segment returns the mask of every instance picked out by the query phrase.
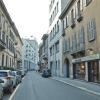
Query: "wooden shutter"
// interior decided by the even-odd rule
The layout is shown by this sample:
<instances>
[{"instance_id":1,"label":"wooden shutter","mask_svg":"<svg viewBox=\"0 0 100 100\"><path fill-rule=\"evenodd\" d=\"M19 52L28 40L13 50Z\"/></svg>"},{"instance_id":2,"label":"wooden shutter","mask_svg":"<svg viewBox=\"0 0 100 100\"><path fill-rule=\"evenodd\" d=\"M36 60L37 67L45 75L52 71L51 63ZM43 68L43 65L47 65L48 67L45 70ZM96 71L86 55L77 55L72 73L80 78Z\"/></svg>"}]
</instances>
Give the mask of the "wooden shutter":
<instances>
[{"instance_id":1,"label":"wooden shutter","mask_svg":"<svg viewBox=\"0 0 100 100\"><path fill-rule=\"evenodd\" d=\"M80 32L80 49L83 49L84 47L85 40L84 35L84 27L82 25Z\"/></svg>"}]
</instances>

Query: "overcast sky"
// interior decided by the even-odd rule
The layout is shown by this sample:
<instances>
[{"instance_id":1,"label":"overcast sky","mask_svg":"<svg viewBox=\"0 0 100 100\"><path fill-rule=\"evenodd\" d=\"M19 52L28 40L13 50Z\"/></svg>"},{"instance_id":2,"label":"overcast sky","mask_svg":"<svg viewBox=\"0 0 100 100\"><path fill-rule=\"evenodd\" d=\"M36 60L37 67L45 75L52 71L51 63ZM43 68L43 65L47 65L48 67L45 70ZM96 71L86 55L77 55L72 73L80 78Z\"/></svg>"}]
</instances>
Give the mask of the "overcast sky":
<instances>
[{"instance_id":1,"label":"overcast sky","mask_svg":"<svg viewBox=\"0 0 100 100\"><path fill-rule=\"evenodd\" d=\"M37 40L40 44L42 35L46 33L48 28L48 2L50 0L3 0L9 13L17 28L21 37L26 38L24 37L29 37L33 35L35 37L36 37Z\"/></svg>"}]
</instances>

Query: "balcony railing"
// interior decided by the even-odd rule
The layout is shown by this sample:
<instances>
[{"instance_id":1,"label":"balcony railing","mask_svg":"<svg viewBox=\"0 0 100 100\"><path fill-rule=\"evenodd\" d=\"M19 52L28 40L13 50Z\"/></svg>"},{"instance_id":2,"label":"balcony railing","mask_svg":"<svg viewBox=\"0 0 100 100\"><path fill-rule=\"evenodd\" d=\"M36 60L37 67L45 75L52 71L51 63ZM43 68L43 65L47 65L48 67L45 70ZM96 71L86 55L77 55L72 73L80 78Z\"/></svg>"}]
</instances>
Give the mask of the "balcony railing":
<instances>
[{"instance_id":1,"label":"balcony railing","mask_svg":"<svg viewBox=\"0 0 100 100\"><path fill-rule=\"evenodd\" d=\"M5 49L6 47L6 43L4 41L0 39L0 47L1 49Z\"/></svg>"},{"instance_id":2,"label":"balcony railing","mask_svg":"<svg viewBox=\"0 0 100 100\"><path fill-rule=\"evenodd\" d=\"M70 52L71 50L70 54L73 56L82 55L84 55L85 51L85 44L83 42L82 44L78 43L77 46L76 50L72 48L71 48Z\"/></svg>"}]
</instances>

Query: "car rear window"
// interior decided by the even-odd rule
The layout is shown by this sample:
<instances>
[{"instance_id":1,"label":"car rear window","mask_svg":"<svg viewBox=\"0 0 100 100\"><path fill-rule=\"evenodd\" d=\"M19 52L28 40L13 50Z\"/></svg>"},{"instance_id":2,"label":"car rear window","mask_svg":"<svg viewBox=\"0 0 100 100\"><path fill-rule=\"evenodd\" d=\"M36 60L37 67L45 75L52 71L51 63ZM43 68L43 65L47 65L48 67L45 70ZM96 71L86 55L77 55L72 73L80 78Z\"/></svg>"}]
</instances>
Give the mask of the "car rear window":
<instances>
[{"instance_id":1,"label":"car rear window","mask_svg":"<svg viewBox=\"0 0 100 100\"><path fill-rule=\"evenodd\" d=\"M0 72L0 77L6 77L7 76L7 72Z\"/></svg>"},{"instance_id":2,"label":"car rear window","mask_svg":"<svg viewBox=\"0 0 100 100\"><path fill-rule=\"evenodd\" d=\"M12 72L12 76L16 76L16 73L14 72Z\"/></svg>"}]
</instances>

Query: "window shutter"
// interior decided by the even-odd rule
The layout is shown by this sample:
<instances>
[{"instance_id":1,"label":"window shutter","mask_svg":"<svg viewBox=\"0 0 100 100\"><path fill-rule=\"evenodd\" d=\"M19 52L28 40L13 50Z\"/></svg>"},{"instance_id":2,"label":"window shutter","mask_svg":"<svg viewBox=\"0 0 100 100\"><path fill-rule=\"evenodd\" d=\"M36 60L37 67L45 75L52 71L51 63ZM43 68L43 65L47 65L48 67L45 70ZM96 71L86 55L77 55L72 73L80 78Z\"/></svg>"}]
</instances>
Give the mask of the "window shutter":
<instances>
[{"instance_id":1,"label":"window shutter","mask_svg":"<svg viewBox=\"0 0 100 100\"><path fill-rule=\"evenodd\" d=\"M84 27L82 25L80 32L80 49L83 49L84 47L84 41L85 43L84 34Z\"/></svg>"},{"instance_id":2,"label":"window shutter","mask_svg":"<svg viewBox=\"0 0 100 100\"><path fill-rule=\"evenodd\" d=\"M75 50L77 50L77 34L75 32L74 38L74 42Z\"/></svg>"},{"instance_id":3,"label":"window shutter","mask_svg":"<svg viewBox=\"0 0 100 100\"><path fill-rule=\"evenodd\" d=\"M64 30L66 27L66 16L64 19Z\"/></svg>"},{"instance_id":4,"label":"window shutter","mask_svg":"<svg viewBox=\"0 0 100 100\"><path fill-rule=\"evenodd\" d=\"M96 28L95 21L94 19L90 19L87 26L88 38L89 42L90 42L95 39L96 32Z\"/></svg>"},{"instance_id":5,"label":"window shutter","mask_svg":"<svg viewBox=\"0 0 100 100\"><path fill-rule=\"evenodd\" d=\"M96 20L92 19L92 24L91 22L92 26L91 27L92 39L95 39L96 32L96 28L95 21Z\"/></svg>"},{"instance_id":6,"label":"window shutter","mask_svg":"<svg viewBox=\"0 0 100 100\"><path fill-rule=\"evenodd\" d=\"M88 42L90 39L90 30L89 21L87 24L87 32Z\"/></svg>"}]
</instances>

